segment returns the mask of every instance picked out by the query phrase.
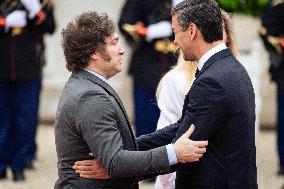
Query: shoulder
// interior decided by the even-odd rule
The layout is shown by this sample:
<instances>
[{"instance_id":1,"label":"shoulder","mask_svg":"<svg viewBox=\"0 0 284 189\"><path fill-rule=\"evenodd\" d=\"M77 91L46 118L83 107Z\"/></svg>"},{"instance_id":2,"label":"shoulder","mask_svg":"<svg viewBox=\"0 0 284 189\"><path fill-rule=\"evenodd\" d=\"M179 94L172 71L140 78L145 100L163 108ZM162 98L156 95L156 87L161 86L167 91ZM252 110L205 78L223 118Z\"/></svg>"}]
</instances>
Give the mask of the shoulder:
<instances>
[{"instance_id":1,"label":"shoulder","mask_svg":"<svg viewBox=\"0 0 284 189\"><path fill-rule=\"evenodd\" d=\"M65 95L67 95L69 98L74 100L76 104L87 101L97 101L110 98L109 95L105 89L101 86L93 82L83 78L70 77L70 78L66 84L63 91Z\"/></svg>"},{"instance_id":2,"label":"shoulder","mask_svg":"<svg viewBox=\"0 0 284 189\"><path fill-rule=\"evenodd\" d=\"M166 74L165 75L163 79L163 84L168 85L177 86L182 83L184 83L187 79L184 73L172 70L173 71L170 71Z\"/></svg>"}]
</instances>

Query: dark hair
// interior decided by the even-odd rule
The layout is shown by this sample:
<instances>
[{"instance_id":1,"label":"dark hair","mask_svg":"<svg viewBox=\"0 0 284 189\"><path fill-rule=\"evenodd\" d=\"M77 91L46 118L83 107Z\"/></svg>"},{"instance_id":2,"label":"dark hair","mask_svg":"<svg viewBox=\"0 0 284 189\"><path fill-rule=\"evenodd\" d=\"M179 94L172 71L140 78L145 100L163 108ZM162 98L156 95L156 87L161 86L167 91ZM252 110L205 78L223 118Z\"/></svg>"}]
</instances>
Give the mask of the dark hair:
<instances>
[{"instance_id":1,"label":"dark hair","mask_svg":"<svg viewBox=\"0 0 284 189\"><path fill-rule=\"evenodd\" d=\"M75 21L70 22L65 29L63 29L61 34L62 36L62 46L64 53L66 61L66 67L68 71L73 71L77 70L81 68L85 68L89 63L90 55L96 51L105 51L105 37L112 35L115 31L115 27L113 21L105 14L99 14L96 12L86 12L76 17Z\"/></svg>"},{"instance_id":2,"label":"dark hair","mask_svg":"<svg viewBox=\"0 0 284 189\"><path fill-rule=\"evenodd\" d=\"M177 19L178 23L182 28L184 30L186 30L191 23L194 23L198 28L201 32L203 37L206 42L211 43L215 41L222 40L223 36L221 11L217 3L213 0L185 0L173 7L172 11L172 15L177 15Z\"/></svg>"}]
</instances>

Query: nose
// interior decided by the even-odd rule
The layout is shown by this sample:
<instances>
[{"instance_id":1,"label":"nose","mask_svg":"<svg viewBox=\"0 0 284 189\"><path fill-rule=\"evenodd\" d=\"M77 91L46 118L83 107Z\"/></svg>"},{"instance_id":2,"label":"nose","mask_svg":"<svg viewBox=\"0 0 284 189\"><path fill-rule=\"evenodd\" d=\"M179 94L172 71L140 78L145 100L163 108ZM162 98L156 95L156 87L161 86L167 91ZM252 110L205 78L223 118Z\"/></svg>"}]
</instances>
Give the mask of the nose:
<instances>
[{"instance_id":1,"label":"nose","mask_svg":"<svg viewBox=\"0 0 284 189\"><path fill-rule=\"evenodd\" d=\"M120 55L124 55L125 54L125 50L121 47L119 47L119 53Z\"/></svg>"},{"instance_id":2,"label":"nose","mask_svg":"<svg viewBox=\"0 0 284 189\"><path fill-rule=\"evenodd\" d=\"M176 37L174 40L174 43L177 47L178 45L177 44Z\"/></svg>"}]
</instances>

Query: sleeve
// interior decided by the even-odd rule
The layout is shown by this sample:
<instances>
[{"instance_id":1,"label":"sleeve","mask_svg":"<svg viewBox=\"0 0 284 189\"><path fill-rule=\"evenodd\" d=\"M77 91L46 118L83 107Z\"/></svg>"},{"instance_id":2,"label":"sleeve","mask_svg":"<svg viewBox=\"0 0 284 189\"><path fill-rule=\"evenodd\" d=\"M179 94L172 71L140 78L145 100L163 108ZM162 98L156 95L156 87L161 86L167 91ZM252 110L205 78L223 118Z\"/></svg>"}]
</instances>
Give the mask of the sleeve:
<instances>
[{"instance_id":1,"label":"sleeve","mask_svg":"<svg viewBox=\"0 0 284 189\"><path fill-rule=\"evenodd\" d=\"M173 124L149 134L140 136L141 137L136 138L136 142L140 151L144 151L156 148L162 146L172 143L173 139L176 137L176 133L178 129L178 124Z\"/></svg>"},{"instance_id":2,"label":"sleeve","mask_svg":"<svg viewBox=\"0 0 284 189\"><path fill-rule=\"evenodd\" d=\"M92 152L95 152L97 160L98 160L111 177L119 177L140 176L152 174L161 174L169 171L169 165L166 148L165 146L147 151L132 151L124 150L121 136L117 124L117 120L116 113L113 107L113 105L108 96L94 92L88 92L81 97L77 106L77 123L81 129L83 137Z\"/></svg>"},{"instance_id":3,"label":"sleeve","mask_svg":"<svg viewBox=\"0 0 284 189\"><path fill-rule=\"evenodd\" d=\"M180 121L179 128L176 137L175 141L183 134L187 131L191 124L196 125L195 130L190 138L193 140L208 140L215 132L224 120L228 111L227 100L225 93L222 87L218 82L211 78L207 77L198 79L193 85L188 96L188 103L185 107L185 111L184 116Z\"/></svg>"},{"instance_id":4,"label":"sleeve","mask_svg":"<svg viewBox=\"0 0 284 189\"><path fill-rule=\"evenodd\" d=\"M29 24L36 28L38 30L42 33L46 33L53 34L56 28L56 24L54 16L54 5L52 1L50 0L45 0L47 1L43 1L41 11L31 20L29 20Z\"/></svg>"},{"instance_id":5,"label":"sleeve","mask_svg":"<svg viewBox=\"0 0 284 189\"><path fill-rule=\"evenodd\" d=\"M5 28L6 22L5 17L1 17L0 15L0 36L5 34Z\"/></svg>"},{"instance_id":6,"label":"sleeve","mask_svg":"<svg viewBox=\"0 0 284 189\"><path fill-rule=\"evenodd\" d=\"M123 8L122 9L119 21L119 27L120 31L130 46L134 46L138 44L136 43L146 42L145 38L142 37L142 39L134 34L133 29L134 31L134 23L135 25L138 21L144 23L145 15L144 17L143 11L143 7L142 0L126 0L126 2Z\"/></svg>"}]
</instances>

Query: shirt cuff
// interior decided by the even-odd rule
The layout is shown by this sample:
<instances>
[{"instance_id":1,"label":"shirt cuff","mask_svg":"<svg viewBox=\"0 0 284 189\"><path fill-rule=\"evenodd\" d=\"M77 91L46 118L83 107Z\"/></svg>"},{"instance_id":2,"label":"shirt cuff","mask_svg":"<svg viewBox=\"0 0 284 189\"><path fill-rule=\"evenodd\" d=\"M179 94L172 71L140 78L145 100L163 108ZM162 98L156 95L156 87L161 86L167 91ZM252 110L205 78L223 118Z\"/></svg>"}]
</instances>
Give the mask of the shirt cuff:
<instances>
[{"instance_id":1,"label":"shirt cuff","mask_svg":"<svg viewBox=\"0 0 284 189\"><path fill-rule=\"evenodd\" d=\"M167 152L169 163L170 166L178 163L175 151L173 145L174 144L169 144L167 145L166 146Z\"/></svg>"}]
</instances>

